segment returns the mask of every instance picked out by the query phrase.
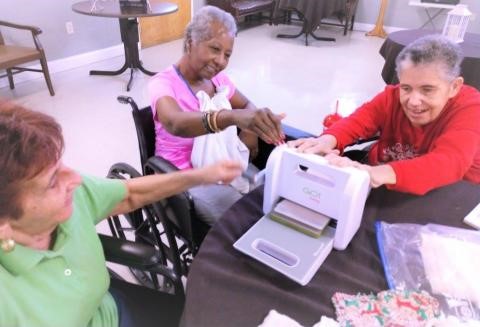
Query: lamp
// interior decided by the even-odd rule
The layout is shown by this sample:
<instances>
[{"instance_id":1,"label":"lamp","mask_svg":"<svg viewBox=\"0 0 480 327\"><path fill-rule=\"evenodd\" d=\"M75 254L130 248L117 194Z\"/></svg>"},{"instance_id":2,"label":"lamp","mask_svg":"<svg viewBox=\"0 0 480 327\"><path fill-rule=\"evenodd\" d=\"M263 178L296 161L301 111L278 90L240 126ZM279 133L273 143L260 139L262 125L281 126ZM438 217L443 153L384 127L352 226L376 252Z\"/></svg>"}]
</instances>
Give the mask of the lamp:
<instances>
[{"instance_id":1,"label":"lamp","mask_svg":"<svg viewBox=\"0 0 480 327\"><path fill-rule=\"evenodd\" d=\"M455 8L448 12L447 18L444 26L442 34L448 38L453 42L460 43L464 41L464 36L472 13L464 4L460 4L455 6Z\"/></svg>"}]
</instances>

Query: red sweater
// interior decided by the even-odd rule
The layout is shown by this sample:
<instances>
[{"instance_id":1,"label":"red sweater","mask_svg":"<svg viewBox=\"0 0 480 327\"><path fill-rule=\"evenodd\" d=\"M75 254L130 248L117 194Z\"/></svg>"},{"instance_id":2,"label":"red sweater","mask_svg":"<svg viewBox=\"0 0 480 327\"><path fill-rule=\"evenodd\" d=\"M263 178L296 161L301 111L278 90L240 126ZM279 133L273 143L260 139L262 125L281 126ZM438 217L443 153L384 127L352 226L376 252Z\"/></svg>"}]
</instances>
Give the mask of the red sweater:
<instances>
[{"instance_id":1,"label":"red sweater","mask_svg":"<svg viewBox=\"0 0 480 327\"><path fill-rule=\"evenodd\" d=\"M399 86L387 86L387 87L371 101L364 104L348 117L337 122L323 134L330 134L336 137L338 149L343 150L345 146L360 138L368 138L379 133L380 137L377 143L373 145L369 153L369 164L374 165L389 163L395 172L397 181L395 185L387 185L388 189L417 194L424 194L435 188L456 182L463 179L476 183L480 183L480 92L472 87L464 85L458 95L448 101L444 109L434 121L421 127L414 127L404 113L399 100Z\"/></svg>"}]
</instances>

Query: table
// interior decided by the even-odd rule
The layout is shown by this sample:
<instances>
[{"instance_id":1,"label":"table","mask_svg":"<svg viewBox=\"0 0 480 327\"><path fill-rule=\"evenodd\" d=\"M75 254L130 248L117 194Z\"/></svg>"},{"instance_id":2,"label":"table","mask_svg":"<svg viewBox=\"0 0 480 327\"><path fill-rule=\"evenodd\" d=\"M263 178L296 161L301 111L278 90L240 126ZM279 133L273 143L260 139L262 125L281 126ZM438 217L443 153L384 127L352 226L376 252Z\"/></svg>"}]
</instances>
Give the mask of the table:
<instances>
[{"instance_id":1,"label":"table","mask_svg":"<svg viewBox=\"0 0 480 327\"><path fill-rule=\"evenodd\" d=\"M278 34L277 37L282 38L296 38L305 34L305 45L308 45L308 35L312 36L315 40L330 41L335 41L335 38L320 37L314 34L315 29L320 25L322 19L330 16L335 12L341 10L343 11L345 7L345 0L338 1L334 0L278 0L275 11L282 10L292 11L296 12L299 17L302 21L302 30L297 34L292 35L284 34Z\"/></svg>"},{"instance_id":2,"label":"table","mask_svg":"<svg viewBox=\"0 0 480 327\"><path fill-rule=\"evenodd\" d=\"M119 69L115 71L102 71L94 70L90 71L90 75L102 75L113 76L121 74L130 68L130 77L127 86L127 91L130 91L134 73L137 69L146 74L151 76L156 74L144 68L140 60L138 46L139 38L137 17L148 17L164 15L176 12L178 8L177 4L166 2L161 2L150 4L145 8L130 8L120 7L118 0L112 0L110 1L82 1L72 5L72 10L78 13L91 16L114 18L118 18L120 26L121 39L124 45L125 61L124 65ZM95 2L97 6L92 6Z\"/></svg>"},{"instance_id":3,"label":"table","mask_svg":"<svg viewBox=\"0 0 480 327\"><path fill-rule=\"evenodd\" d=\"M367 201L361 227L346 250L332 252L327 258L309 284L303 287L280 274L234 249L232 244L256 222L262 215L261 207L264 189L259 188L244 197L227 211L225 215L209 232L192 264L187 283L186 302L182 323L182 327L198 327L227 326L231 327L258 326L270 310L274 309L291 317L304 326L310 326L319 321L321 315L335 317L331 297L337 291L353 294L359 292L377 292L387 288L380 259L377 250L374 227L374 221L378 219L393 223L436 223L467 228L461 221L480 201L480 185L463 181L432 191L424 196L415 196L403 193L389 191L385 188L373 189Z\"/></svg>"},{"instance_id":4,"label":"table","mask_svg":"<svg viewBox=\"0 0 480 327\"><path fill-rule=\"evenodd\" d=\"M425 11L428 18L426 22L420 27L423 28L429 24L431 24L434 30L436 27L434 23L434 19L439 16L442 12L448 9L449 10L455 8L455 5L444 4L436 3L430 3L422 2L419 0L410 0L408 5L412 6L423 7ZM432 15L431 15L429 10L430 8L437 9L437 11Z\"/></svg>"},{"instance_id":5,"label":"table","mask_svg":"<svg viewBox=\"0 0 480 327\"><path fill-rule=\"evenodd\" d=\"M385 60L385 63L382 70L382 79L388 84L394 84L398 83L398 80L395 69L395 60L399 53L406 45L423 36L431 34L441 33L437 31L416 29L414 30L404 30L390 33L380 49L380 53ZM463 52L465 57L461 65L461 72L466 84L473 86L480 90L480 34L466 33L464 38L464 42L460 43Z\"/></svg>"}]
</instances>

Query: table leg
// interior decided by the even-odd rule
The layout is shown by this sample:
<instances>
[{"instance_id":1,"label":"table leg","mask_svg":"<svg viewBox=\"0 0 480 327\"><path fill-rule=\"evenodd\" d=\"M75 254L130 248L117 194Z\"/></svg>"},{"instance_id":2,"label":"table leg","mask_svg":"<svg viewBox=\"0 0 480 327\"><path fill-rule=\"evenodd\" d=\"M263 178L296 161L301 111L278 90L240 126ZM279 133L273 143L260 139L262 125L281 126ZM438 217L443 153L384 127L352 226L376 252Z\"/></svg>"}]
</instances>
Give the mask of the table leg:
<instances>
[{"instance_id":1,"label":"table leg","mask_svg":"<svg viewBox=\"0 0 480 327\"><path fill-rule=\"evenodd\" d=\"M109 76L120 75L128 69L130 69L130 77L127 86L127 91L130 91L133 80L134 74L137 69L147 75L152 76L157 73L152 72L143 67L141 60L140 62L138 47L139 38L138 31L138 23L137 19L120 18L119 21L122 41L124 46L125 62L123 66L119 70L113 71L104 71L94 70L90 71L90 75L104 75Z\"/></svg>"},{"instance_id":2,"label":"table leg","mask_svg":"<svg viewBox=\"0 0 480 327\"><path fill-rule=\"evenodd\" d=\"M145 74L151 76L155 75L156 73L157 72L152 72L148 70L143 67L141 62L140 60L140 64L137 68Z\"/></svg>"},{"instance_id":3,"label":"table leg","mask_svg":"<svg viewBox=\"0 0 480 327\"><path fill-rule=\"evenodd\" d=\"M127 92L130 91L132 82L133 82L133 80L135 69L131 69L130 72L130 76L129 80L127 84Z\"/></svg>"},{"instance_id":4,"label":"table leg","mask_svg":"<svg viewBox=\"0 0 480 327\"><path fill-rule=\"evenodd\" d=\"M313 31L314 30L310 30L309 25L310 25L304 15L299 11L293 8L289 8L288 12L295 11L301 21L303 22L301 31L297 34L277 34L278 39L279 38L296 38L304 34L305 36L305 45L308 46L308 37L309 35L313 37L314 39L322 41L336 41L336 39L335 38L325 37L320 37L315 35Z\"/></svg>"},{"instance_id":5,"label":"table leg","mask_svg":"<svg viewBox=\"0 0 480 327\"><path fill-rule=\"evenodd\" d=\"M129 68L127 64L125 63L119 70L113 71L92 70L88 73L91 75L98 75L113 76L122 74L128 68Z\"/></svg>"}]
</instances>

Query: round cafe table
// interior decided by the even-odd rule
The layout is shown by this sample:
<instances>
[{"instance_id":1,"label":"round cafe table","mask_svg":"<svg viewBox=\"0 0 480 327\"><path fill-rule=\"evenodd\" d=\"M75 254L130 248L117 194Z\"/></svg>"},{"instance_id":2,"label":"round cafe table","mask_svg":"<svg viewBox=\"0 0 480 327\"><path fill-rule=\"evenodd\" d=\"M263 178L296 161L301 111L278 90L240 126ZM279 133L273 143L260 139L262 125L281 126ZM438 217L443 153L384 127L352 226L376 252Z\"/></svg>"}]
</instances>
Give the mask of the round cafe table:
<instances>
[{"instance_id":1,"label":"round cafe table","mask_svg":"<svg viewBox=\"0 0 480 327\"><path fill-rule=\"evenodd\" d=\"M175 12L179 9L176 4L168 2L158 2L152 3L146 2L145 6L138 6L134 7L122 6L118 0L100 1L95 1L81 1L72 5L72 10L77 13L92 16L111 18L115 18L119 19L121 37L124 47L125 61L122 67L115 71L104 71L94 70L90 71L90 75L104 75L111 76L120 75L128 69L130 69L130 78L127 84L127 91L130 91L134 73L137 69L150 76L156 74L143 67L139 54L138 45L139 39L137 18L142 17L150 17L170 14Z\"/></svg>"}]
</instances>

